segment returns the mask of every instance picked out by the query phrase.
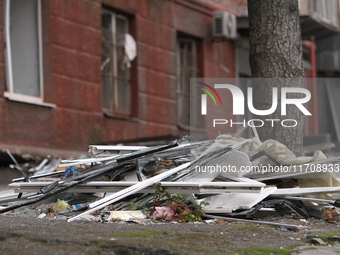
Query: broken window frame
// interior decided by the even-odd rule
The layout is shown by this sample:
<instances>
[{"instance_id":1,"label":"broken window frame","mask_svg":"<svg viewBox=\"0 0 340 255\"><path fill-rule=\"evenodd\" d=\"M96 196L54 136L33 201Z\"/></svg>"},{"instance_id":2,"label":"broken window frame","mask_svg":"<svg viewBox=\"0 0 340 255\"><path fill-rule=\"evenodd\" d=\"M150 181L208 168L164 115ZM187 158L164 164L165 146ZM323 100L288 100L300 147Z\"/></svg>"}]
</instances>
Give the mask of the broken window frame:
<instances>
[{"instance_id":1,"label":"broken window frame","mask_svg":"<svg viewBox=\"0 0 340 255\"><path fill-rule=\"evenodd\" d=\"M102 8L102 18L105 14L111 16L111 22L109 26L111 34L110 42L105 43L103 33L104 28L102 20L101 32L102 30L102 62L101 66L102 86L102 108L105 113L119 115L127 116L131 116L131 73L130 69L126 67L120 75L119 72L119 68L121 68L124 57L124 45L120 45L117 41L117 27L116 23L117 19L119 19L125 22L125 35L129 30L129 21L128 17L116 13ZM110 47L111 54L110 58L106 58L104 62L103 59L104 53L103 55L104 44L106 44L106 47ZM118 59L119 51L118 53L120 47L123 52L122 59ZM124 92L119 84L120 79L124 84ZM106 74L104 68L109 62L109 69ZM111 59L108 61L106 60Z\"/></svg>"},{"instance_id":2,"label":"broken window frame","mask_svg":"<svg viewBox=\"0 0 340 255\"><path fill-rule=\"evenodd\" d=\"M39 91L39 96L35 96L29 95L22 93L15 92L15 87L20 85L14 83L14 73L15 71L13 65L13 51L16 49L12 49L11 36L11 16L10 18L11 10L11 0L4 0L4 8L5 20L4 31L5 47L6 75L7 91L4 92L4 97L10 100L28 103L41 105L50 107L54 107L54 104L44 103L44 93L43 60L42 35L42 5L41 0L36 0L37 6L37 25L38 57L38 77L39 85L37 86Z\"/></svg>"}]
</instances>

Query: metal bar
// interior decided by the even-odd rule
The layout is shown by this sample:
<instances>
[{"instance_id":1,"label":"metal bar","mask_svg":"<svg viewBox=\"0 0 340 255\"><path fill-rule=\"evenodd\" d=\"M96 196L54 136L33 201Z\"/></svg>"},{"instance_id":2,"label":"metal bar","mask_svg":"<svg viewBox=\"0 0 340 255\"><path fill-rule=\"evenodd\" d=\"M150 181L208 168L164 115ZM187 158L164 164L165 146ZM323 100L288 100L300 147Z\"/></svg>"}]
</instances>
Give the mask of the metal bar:
<instances>
[{"instance_id":1,"label":"metal bar","mask_svg":"<svg viewBox=\"0 0 340 255\"><path fill-rule=\"evenodd\" d=\"M265 184L259 183L235 182L208 182L204 183L194 182L161 182L162 187L166 188L167 192L171 193L188 194L211 194L234 193L260 193L262 189ZM111 182L95 181L80 185L69 190L67 192L89 193L102 192L117 192L125 188L140 183L138 182ZM50 182L32 182L28 183L13 183L8 186L15 189L13 190L18 193L21 192L39 192L41 187L52 184ZM151 185L137 192L138 193L155 193L155 188Z\"/></svg>"},{"instance_id":2,"label":"metal bar","mask_svg":"<svg viewBox=\"0 0 340 255\"><path fill-rule=\"evenodd\" d=\"M44 82L43 63L43 48L42 43L43 45L42 32L42 13L41 0L38 0L38 37L39 63L39 69L40 93L40 97L43 102L44 98Z\"/></svg>"},{"instance_id":3,"label":"metal bar","mask_svg":"<svg viewBox=\"0 0 340 255\"><path fill-rule=\"evenodd\" d=\"M6 151L12 160L19 169L20 167L18 163L12 154L7 147Z\"/></svg>"},{"instance_id":4,"label":"metal bar","mask_svg":"<svg viewBox=\"0 0 340 255\"><path fill-rule=\"evenodd\" d=\"M118 145L114 146L106 145L89 145L89 149L93 149L92 148L99 151L132 151L136 151L147 148L146 146L126 146Z\"/></svg>"},{"instance_id":5,"label":"metal bar","mask_svg":"<svg viewBox=\"0 0 340 255\"><path fill-rule=\"evenodd\" d=\"M255 137L259 140L257 141L260 141L260 139L257 131L255 126L254 125L253 120L249 121L251 122L252 127L251 127Z\"/></svg>"},{"instance_id":6,"label":"metal bar","mask_svg":"<svg viewBox=\"0 0 340 255\"><path fill-rule=\"evenodd\" d=\"M263 183L257 182L249 182L243 181L241 182L161 182L162 187L181 187L185 188L189 187L208 188L225 188L232 187L241 188L245 187L254 188L261 188L267 186ZM140 182L109 181L108 181L94 181L79 185L79 187L85 187L83 186L90 187L128 187L140 183ZM51 184L52 182L26 182L24 183L12 183L8 186L14 188L29 187L39 187ZM147 186L152 188L152 185Z\"/></svg>"},{"instance_id":7,"label":"metal bar","mask_svg":"<svg viewBox=\"0 0 340 255\"><path fill-rule=\"evenodd\" d=\"M321 203L327 203L332 204L336 202L335 200L318 199L314 198L300 197L286 196L282 197L285 199L292 200L307 201Z\"/></svg>"},{"instance_id":8,"label":"metal bar","mask_svg":"<svg viewBox=\"0 0 340 255\"><path fill-rule=\"evenodd\" d=\"M340 187L319 187L315 188L292 188L282 189L278 189L273 193L269 196L277 197L288 196L297 196L304 195L319 194L336 193L340 193Z\"/></svg>"},{"instance_id":9,"label":"metal bar","mask_svg":"<svg viewBox=\"0 0 340 255\"><path fill-rule=\"evenodd\" d=\"M168 149L173 148L178 146L178 142L174 142L168 145L162 146L161 146L157 148L147 147L145 149L136 151L136 152L125 154L116 155L108 157L98 158L77 159L73 160L64 160L60 162L65 162L65 164L62 164L58 166L60 167L67 167L82 164L87 164L91 163L108 161L113 160L117 160L118 164L122 162L137 158L138 157L144 156L149 154L159 152Z\"/></svg>"},{"instance_id":10,"label":"metal bar","mask_svg":"<svg viewBox=\"0 0 340 255\"><path fill-rule=\"evenodd\" d=\"M243 188L239 187L217 188L210 188L188 187L187 188L181 187L167 187L167 192L171 194L210 194L212 195L228 193L260 193L262 189L260 188L243 187ZM64 192L73 193L94 193L98 192L107 193L113 193L118 192L124 189L124 187L94 187L81 186L72 188ZM18 188L13 191L18 192L16 193L23 192L31 192L38 193L39 189L32 187L21 187L23 188ZM136 193L144 194L147 193L151 194L155 193L155 187L148 187L141 190L136 191Z\"/></svg>"},{"instance_id":11,"label":"metal bar","mask_svg":"<svg viewBox=\"0 0 340 255\"><path fill-rule=\"evenodd\" d=\"M319 133L318 128L318 118L317 99L317 90L315 78L317 78L316 55L316 48L315 41L310 41L310 53L312 69L312 101L313 121L313 134L316 135Z\"/></svg>"},{"instance_id":12,"label":"metal bar","mask_svg":"<svg viewBox=\"0 0 340 255\"><path fill-rule=\"evenodd\" d=\"M64 171L61 171L57 172L49 173L38 175L37 175L29 177L29 179L36 179L44 177L48 177L61 175L65 172ZM11 181L14 182L24 181L25 177L20 178L14 179Z\"/></svg>"},{"instance_id":13,"label":"metal bar","mask_svg":"<svg viewBox=\"0 0 340 255\"><path fill-rule=\"evenodd\" d=\"M95 158L79 159L73 160L73 162L69 160L64 160L61 162L70 162L68 163L63 163L58 166L61 167L68 167L77 165L88 164L92 163L108 161L113 160L121 155L114 155L114 156L99 158Z\"/></svg>"},{"instance_id":14,"label":"metal bar","mask_svg":"<svg viewBox=\"0 0 340 255\"><path fill-rule=\"evenodd\" d=\"M6 55L6 60L7 64L5 65L7 72L7 76L6 74L8 88L7 88L11 94L12 93L14 92L13 83L13 69L12 62L11 47L10 28L10 0L6 0L5 3L5 29Z\"/></svg>"}]
</instances>

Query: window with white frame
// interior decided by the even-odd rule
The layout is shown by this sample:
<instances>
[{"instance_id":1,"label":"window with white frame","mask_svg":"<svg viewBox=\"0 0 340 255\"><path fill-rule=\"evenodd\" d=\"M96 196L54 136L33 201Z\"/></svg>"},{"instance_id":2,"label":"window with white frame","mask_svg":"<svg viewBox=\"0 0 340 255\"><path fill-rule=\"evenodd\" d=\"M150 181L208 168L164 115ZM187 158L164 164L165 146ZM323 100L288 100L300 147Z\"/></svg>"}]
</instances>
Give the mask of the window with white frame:
<instances>
[{"instance_id":1,"label":"window with white frame","mask_svg":"<svg viewBox=\"0 0 340 255\"><path fill-rule=\"evenodd\" d=\"M183 38L178 38L177 53L177 83L178 113L178 124L188 127L190 126L190 105L194 101L190 102L190 78L196 78L198 75L197 49L196 41L191 39ZM192 107L192 109L201 109L196 107ZM193 115L192 121L196 122ZM191 123L191 124L197 126L195 125L199 123Z\"/></svg>"},{"instance_id":2,"label":"window with white frame","mask_svg":"<svg viewBox=\"0 0 340 255\"><path fill-rule=\"evenodd\" d=\"M125 16L104 10L102 12L102 53L101 57L102 61L101 63L102 81L102 106L104 111L106 111L117 114L130 115L131 112L130 107L131 96L130 95L130 69L126 66L124 48L125 36L128 32L128 20Z\"/></svg>"},{"instance_id":3,"label":"window with white frame","mask_svg":"<svg viewBox=\"0 0 340 255\"><path fill-rule=\"evenodd\" d=\"M335 26L338 26L339 18L338 19L339 13L339 0L315 0L315 10L318 15L318 16L322 21L326 22Z\"/></svg>"},{"instance_id":4,"label":"window with white frame","mask_svg":"<svg viewBox=\"0 0 340 255\"><path fill-rule=\"evenodd\" d=\"M43 83L42 60L41 10L41 0L5 0L5 37L6 45L5 49L6 65L7 90L5 93L5 97L19 99L30 102L43 102Z\"/></svg>"}]
</instances>

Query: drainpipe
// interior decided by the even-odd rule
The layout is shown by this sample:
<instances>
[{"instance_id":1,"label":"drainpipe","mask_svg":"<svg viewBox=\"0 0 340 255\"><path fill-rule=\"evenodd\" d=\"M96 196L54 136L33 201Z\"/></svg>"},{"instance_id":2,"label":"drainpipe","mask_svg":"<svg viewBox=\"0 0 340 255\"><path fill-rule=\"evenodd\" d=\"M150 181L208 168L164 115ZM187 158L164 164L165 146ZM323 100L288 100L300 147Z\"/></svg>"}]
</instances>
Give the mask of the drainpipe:
<instances>
[{"instance_id":1,"label":"drainpipe","mask_svg":"<svg viewBox=\"0 0 340 255\"><path fill-rule=\"evenodd\" d=\"M312 102L313 120L313 134L316 135L318 134L318 120L317 101L317 95L316 80L317 76L316 65L316 50L315 41L311 41L309 42L310 48L310 54L312 69L312 89L311 94L312 92L312 99L311 97Z\"/></svg>"}]
</instances>

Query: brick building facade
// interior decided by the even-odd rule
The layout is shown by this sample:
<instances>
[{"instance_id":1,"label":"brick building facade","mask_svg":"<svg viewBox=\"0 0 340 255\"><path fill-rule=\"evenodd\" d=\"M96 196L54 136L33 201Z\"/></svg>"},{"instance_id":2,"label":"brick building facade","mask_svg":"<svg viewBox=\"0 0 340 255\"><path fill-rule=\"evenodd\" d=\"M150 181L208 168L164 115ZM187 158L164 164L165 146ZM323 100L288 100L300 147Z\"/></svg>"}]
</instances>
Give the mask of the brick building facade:
<instances>
[{"instance_id":1,"label":"brick building facade","mask_svg":"<svg viewBox=\"0 0 340 255\"><path fill-rule=\"evenodd\" d=\"M189 132L183 117L178 116L179 94L183 93L179 88L179 79L192 75L199 77L235 77L235 42L231 40L217 43L213 41L211 29L213 11L222 10L237 14L236 9L243 1L224 1L223 5L212 1L160 0L28 0L0 0L0 6L2 34L0 44L0 148L10 147L18 151L32 150L44 152L45 148L63 150L85 150L90 143L106 143L150 137L180 137ZM128 84L128 90L117 95L113 106L104 101L112 95L107 89L103 91L105 86L113 85L120 89L120 81L103 84L105 65L103 57L103 43L105 14L108 18L108 26L115 27L112 35L118 37L121 28L133 36L137 44L137 56L131 63L131 67L122 76ZM36 66L22 65L26 58L38 58ZM40 44L35 56L26 56L26 52L33 52L34 39ZM25 76L27 66L31 67L37 73L36 77ZM182 74L178 71L181 64L190 69L189 74ZM37 19L33 20L25 19L26 14L36 14ZM184 64L178 59L189 56ZM30 33L22 27L25 22ZM35 88L24 89L27 85Z\"/></svg>"},{"instance_id":2,"label":"brick building facade","mask_svg":"<svg viewBox=\"0 0 340 255\"><path fill-rule=\"evenodd\" d=\"M247 10L246 0L68 0L0 0L1 27L0 54L0 151L10 147L13 152L22 153L44 154L48 153L69 155L68 151L86 151L89 143L112 143L160 138L169 139L180 137L189 133L189 119L188 90L190 77L224 78L250 77ZM313 1L303 0L300 4L300 16L306 61L306 77L315 76L315 47L308 40L339 32L338 18L324 18L326 8L333 10L332 6L324 0ZM214 40L212 34L213 11L225 11L237 16L238 39ZM137 55L131 62L124 54L123 35L126 41L131 38L136 43ZM317 109L313 107L313 118L306 121L306 135L317 134ZM318 103L313 99L312 105ZM130 38L124 36L130 34Z\"/></svg>"}]
</instances>

